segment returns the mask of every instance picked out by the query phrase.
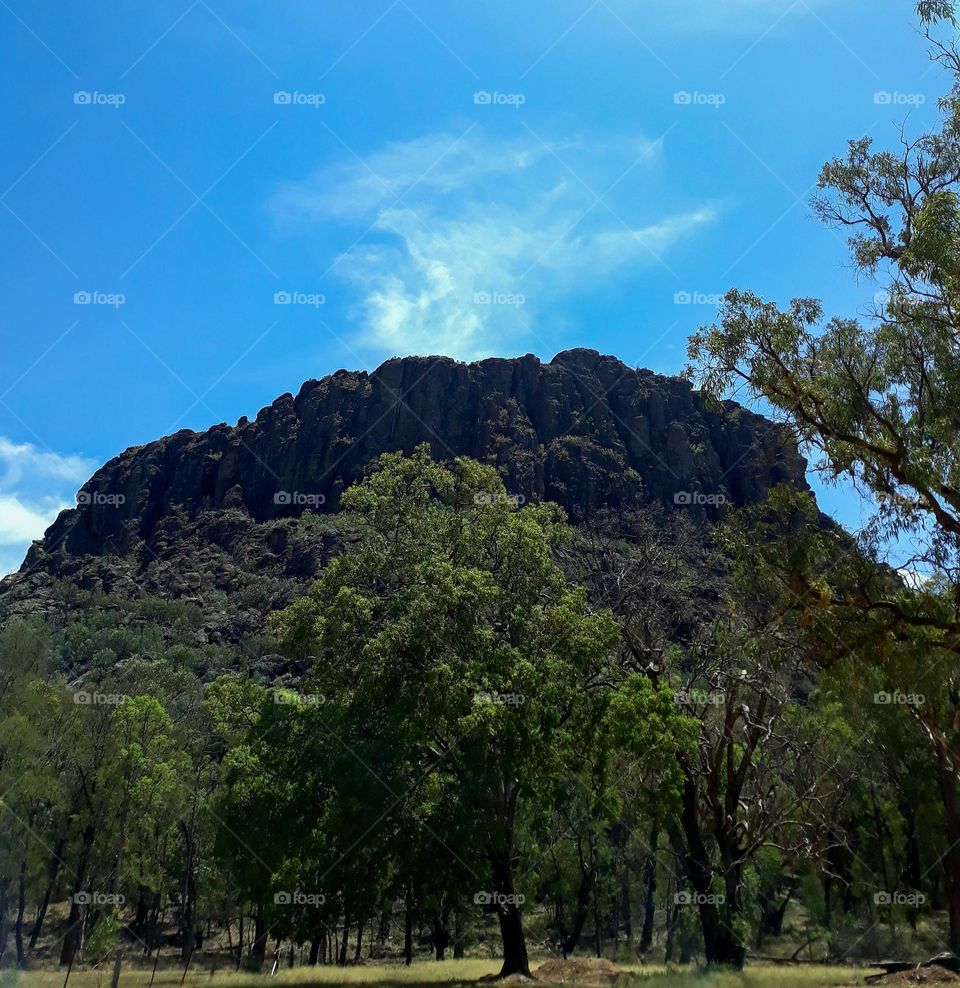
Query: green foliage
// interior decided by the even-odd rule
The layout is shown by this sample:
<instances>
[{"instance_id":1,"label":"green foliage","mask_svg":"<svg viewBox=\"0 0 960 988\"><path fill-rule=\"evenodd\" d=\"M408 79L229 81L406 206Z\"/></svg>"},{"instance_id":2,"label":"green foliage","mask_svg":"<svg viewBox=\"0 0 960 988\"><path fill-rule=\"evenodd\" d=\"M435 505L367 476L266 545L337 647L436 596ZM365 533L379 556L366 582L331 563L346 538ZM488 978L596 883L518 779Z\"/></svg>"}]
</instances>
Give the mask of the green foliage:
<instances>
[{"instance_id":1,"label":"green foliage","mask_svg":"<svg viewBox=\"0 0 960 988\"><path fill-rule=\"evenodd\" d=\"M741 573L753 576L749 606L797 642L812 663L831 670L818 718L853 748L866 735L876 775L849 791L849 804L866 809L869 828L845 818L845 850L832 850L835 878L846 885L845 909L856 882L881 890L905 879L915 889L921 882L918 858L925 840L938 845L950 907L949 946L960 952L960 798L955 781L960 767L960 684L956 659L960 651L960 357L957 350L960 284L960 55L950 32L956 25L954 5L946 0L922 0L917 9L934 59L953 75L953 91L940 102L940 128L900 142L896 150L876 150L870 138L850 141L846 155L824 165L814 208L825 222L848 230L855 267L885 286L881 303L868 321L825 316L818 300L798 298L786 310L748 290L728 292L717 323L700 329L689 343L690 371L715 400L737 387L773 409L818 459L817 467L831 478L847 477L875 505L857 546L823 524L797 496L774 491L758 534L755 516L733 532ZM887 552L909 546L904 580L880 563ZM935 807L942 821L943 834L919 832ZM822 908L807 896L826 927L830 922L829 897Z\"/></svg>"},{"instance_id":2,"label":"green foliage","mask_svg":"<svg viewBox=\"0 0 960 988\"><path fill-rule=\"evenodd\" d=\"M496 892L511 895L520 818L535 815L553 799L571 762L596 742L605 702L604 672L618 635L611 615L590 610L583 590L570 588L552 553L570 538L558 508L548 504L517 507L493 469L462 458L447 466L433 462L424 446L411 457L384 455L376 472L344 494L343 505L359 519L360 535L353 551L330 562L307 596L277 618L277 628L289 650L316 656L313 684L335 702L349 736L374 728L379 743L362 748L367 762L373 747L381 775L411 791L443 849L461 848L471 871L486 859Z\"/></svg>"},{"instance_id":3,"label":"green foliage","mask_svg":"<svg viewBox=\"0 0 960 988\"><path fill-rule=\"evenodd\" d=\"M637 760L645 780L644 795L649 811L663 819L678 808L683 779L680 758L692 756L695 750L700 723L676 703L676 691L665 683L655 686L648 677L634 674L625 681L612 697L607 715L611 746L629 753Z\"/></svg>"}]
</instances>

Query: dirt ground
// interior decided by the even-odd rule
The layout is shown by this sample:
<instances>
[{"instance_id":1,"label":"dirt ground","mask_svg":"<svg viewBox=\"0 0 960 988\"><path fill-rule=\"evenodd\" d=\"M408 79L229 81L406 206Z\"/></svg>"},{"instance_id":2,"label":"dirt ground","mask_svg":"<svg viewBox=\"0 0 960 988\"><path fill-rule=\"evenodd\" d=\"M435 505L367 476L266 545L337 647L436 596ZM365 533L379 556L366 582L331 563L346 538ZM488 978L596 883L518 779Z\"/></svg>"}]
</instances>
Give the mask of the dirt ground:
<instances>
[{"instance_id":1,"label":"dirt ground","mask_svg":"<svg viewBox=\"0 0 960 988\"><path fill-rule=\"evenodd\" d=\"M960 984L960 975L942 968L934 967L933 968L919 969L887 975L876 981L871 980L869 984L906 986L909 985L921 985Z\"/></svg>"},{"instance_id":2,"label":"dirt ground","mask_svg":"<svg viewBox=\"0 0 960 988\"><path fill-rule=\"evenodd\" d=\"M606 986L614 983L623 973L611 960L592 958L578 958L565 960L550 960L541 965L532 972L537 979L552 985Z\"/></svg>"}]
</instances>

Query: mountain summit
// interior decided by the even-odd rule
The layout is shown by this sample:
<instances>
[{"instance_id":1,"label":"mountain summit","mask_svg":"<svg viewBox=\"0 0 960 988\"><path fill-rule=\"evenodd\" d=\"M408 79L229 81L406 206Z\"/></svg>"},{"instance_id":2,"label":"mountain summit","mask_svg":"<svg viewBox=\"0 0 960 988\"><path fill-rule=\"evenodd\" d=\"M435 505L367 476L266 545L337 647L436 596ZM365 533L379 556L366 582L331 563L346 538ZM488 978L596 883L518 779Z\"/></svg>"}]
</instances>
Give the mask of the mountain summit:
<instances>
[{"instance_id":1,"label":"mountain summit","mask_svg":"<svg viewBox=\"0 0 960 988\"><path fill-rule=\"evenodd\" d=\"M251 421L217 425L204 432L183 431L124 452L100 468L78 493L78 507L63 512L29 553L20 572L4 580L0 605L36 596L51 580L66 578L92 591L189 595L209 585L229 589L237 570L306 579L318 562L317 546L297 542L304 528L321 529L337 509L340 496L379 454L428 444L437 459L465 455L497 466L509 491L520 499L558 501L576 523L605 507L620 509L656 502L706 518L715 517L720 503L749 504L779 482L806 488L804 459L780 427L730 401L713 408L685 380L661 376L587 349L573 349L544 364L534 355L464 364L445 357L407 357L388 360L372 373L342 370L275 400Z\"/></svg>"}]
</instances>

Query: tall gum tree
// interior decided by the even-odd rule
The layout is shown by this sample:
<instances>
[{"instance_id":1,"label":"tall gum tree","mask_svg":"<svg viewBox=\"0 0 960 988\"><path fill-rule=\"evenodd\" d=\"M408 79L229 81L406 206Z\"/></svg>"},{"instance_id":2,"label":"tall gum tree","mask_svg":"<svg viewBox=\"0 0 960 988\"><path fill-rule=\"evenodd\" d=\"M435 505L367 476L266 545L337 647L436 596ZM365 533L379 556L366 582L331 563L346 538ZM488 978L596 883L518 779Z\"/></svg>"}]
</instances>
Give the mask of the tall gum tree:
<instances>
[{"instance_id":1,"label":"tall gum tree","mask_svg":"<svg viewBox=\"0 0 960 988\"><path fill-rule=\"evenodd\" d=\"M691 374L716 398L740 388L773 410L817 459L817 467L830 477L848 479L876 506L859 547L866 555L881 557L885 546L911 546L910 558L897 561L911 576L902 582L873 570L847 585L841 601L813 574L793 588L791 606L833 610L831 637L883 664L892 687L935 697L937 701L910 708L939 782L947 845L943 855L950 919L949 948L960 954L960 708L960 364L960 58L955 39L955 8L949 0L924 0L916 7L934 59L952 76L952 91L940 101L941 127L910 139L903 130L895 147L878 151L869 137L850 141L847 153L823 166L814 207L824 222L848 231L854 267L880 289L870 319L825 318L821 304L813 298L796 299L785 309L748 290L728 292L717 324L700 329L690 342ZM852 629L862 632L863 640L853 642Z\"/></svg>"},{"instance_id":2,"label":"tall gum tree","mask_svg":"<svg viewBox=\"0 0 960 988\"><path fill-rule=\"evenodd\" d=\"M473 868L473 901L497 913L503 948L502 975L530 973L522 919L518 827L522 812L550 802L567 769L599 731L609 678L604 674L619 633L609 613L592 611L582 590L570 587L554 558L554 548L569 535L559 507L548 504L517 506L494 469L460 457L447 466L433 462L425 445L409 457L385 455L372 475L343 494L343 508L358 517L360 536L350 552L329 563L307 595L281 614L276 624L289 652L314 656L316 686L349 722L371 725L394 742L409 761L414 793L438 786L452 793L461 812L454 843L434 829L434 855L445 855L467 827L480 854Z\"/></svg>"}]
</instances>

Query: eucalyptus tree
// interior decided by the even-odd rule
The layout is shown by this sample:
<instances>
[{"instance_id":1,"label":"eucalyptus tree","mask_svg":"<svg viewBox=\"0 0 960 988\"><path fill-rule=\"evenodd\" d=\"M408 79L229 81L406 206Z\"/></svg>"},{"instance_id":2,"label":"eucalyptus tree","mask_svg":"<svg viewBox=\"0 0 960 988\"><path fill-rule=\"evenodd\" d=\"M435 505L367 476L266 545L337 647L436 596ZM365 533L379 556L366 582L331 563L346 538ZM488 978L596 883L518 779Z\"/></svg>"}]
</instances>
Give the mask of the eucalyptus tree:
<instances>
[{"instance_id":1,"label":"eucalyptus tree","mask_svg":"<svg viewBox=\"0 0 960 988\"><path fill-rule=\"evenodd\" d=\"M441 829L428 822L434 856L456 854L472 876L474 902L497 914L503 947L503 974L530 973L522 920L523 893L518 885L520 819L553 798L565 772L597 733L609 679L605 670L618 633L611 615L591 610L583 590L569 586L553 552L570 535L559 508L549 504L517 506L494 469L460 457L447 466L433 461L424 445L410 457L386 454L373 474L343 494L343 508L358 515L361 533L352 551L329 563L307 595L284 612L277 625L289 650L315 657L314 676L320 692L343 709L347 721L387 739L409 764L409 789L394 792L392 802L429 801L431 787L447 791L460 812ZM458 851L462 846L473 850L465 859Z\"/></svg>"},{"instance_id":2,"label":"eucalyptus tree","mask_svg":"<svg viewBox=\"0 0 960 988\"><path fill-rule=\"evenodd\" d=\"M877 287L877 304L864 318L826 317L818 300L800 297L784 308L748 290L728 292L717 324L702 328L690 341L691 371L715 398L740 388L773 410L817 459L816 466L830 477L848 480L876 506L863 534L861 550L880 559L885 549L910 547L907 559L898 561L908 577L899 581L878 566L868 566L837 595L814 574L793 595L792 605L833 611L831 637L844 643L840 652L858 650L883 668L887 690L928 700L908 707L933 767L944 816L943 868L947 877L951 950L960 953L960 668L960 404L960 55L952 35L956 26L954 4L945 0L922 0L917 9L934 59L953 77L951 90L940 102L940 126L911 138L903 131L896 146L877 150L869 137L850 141L846 154L824 165L814 206L824 222L848 231L854 268Z\"/></svg>"}]
</instances>

